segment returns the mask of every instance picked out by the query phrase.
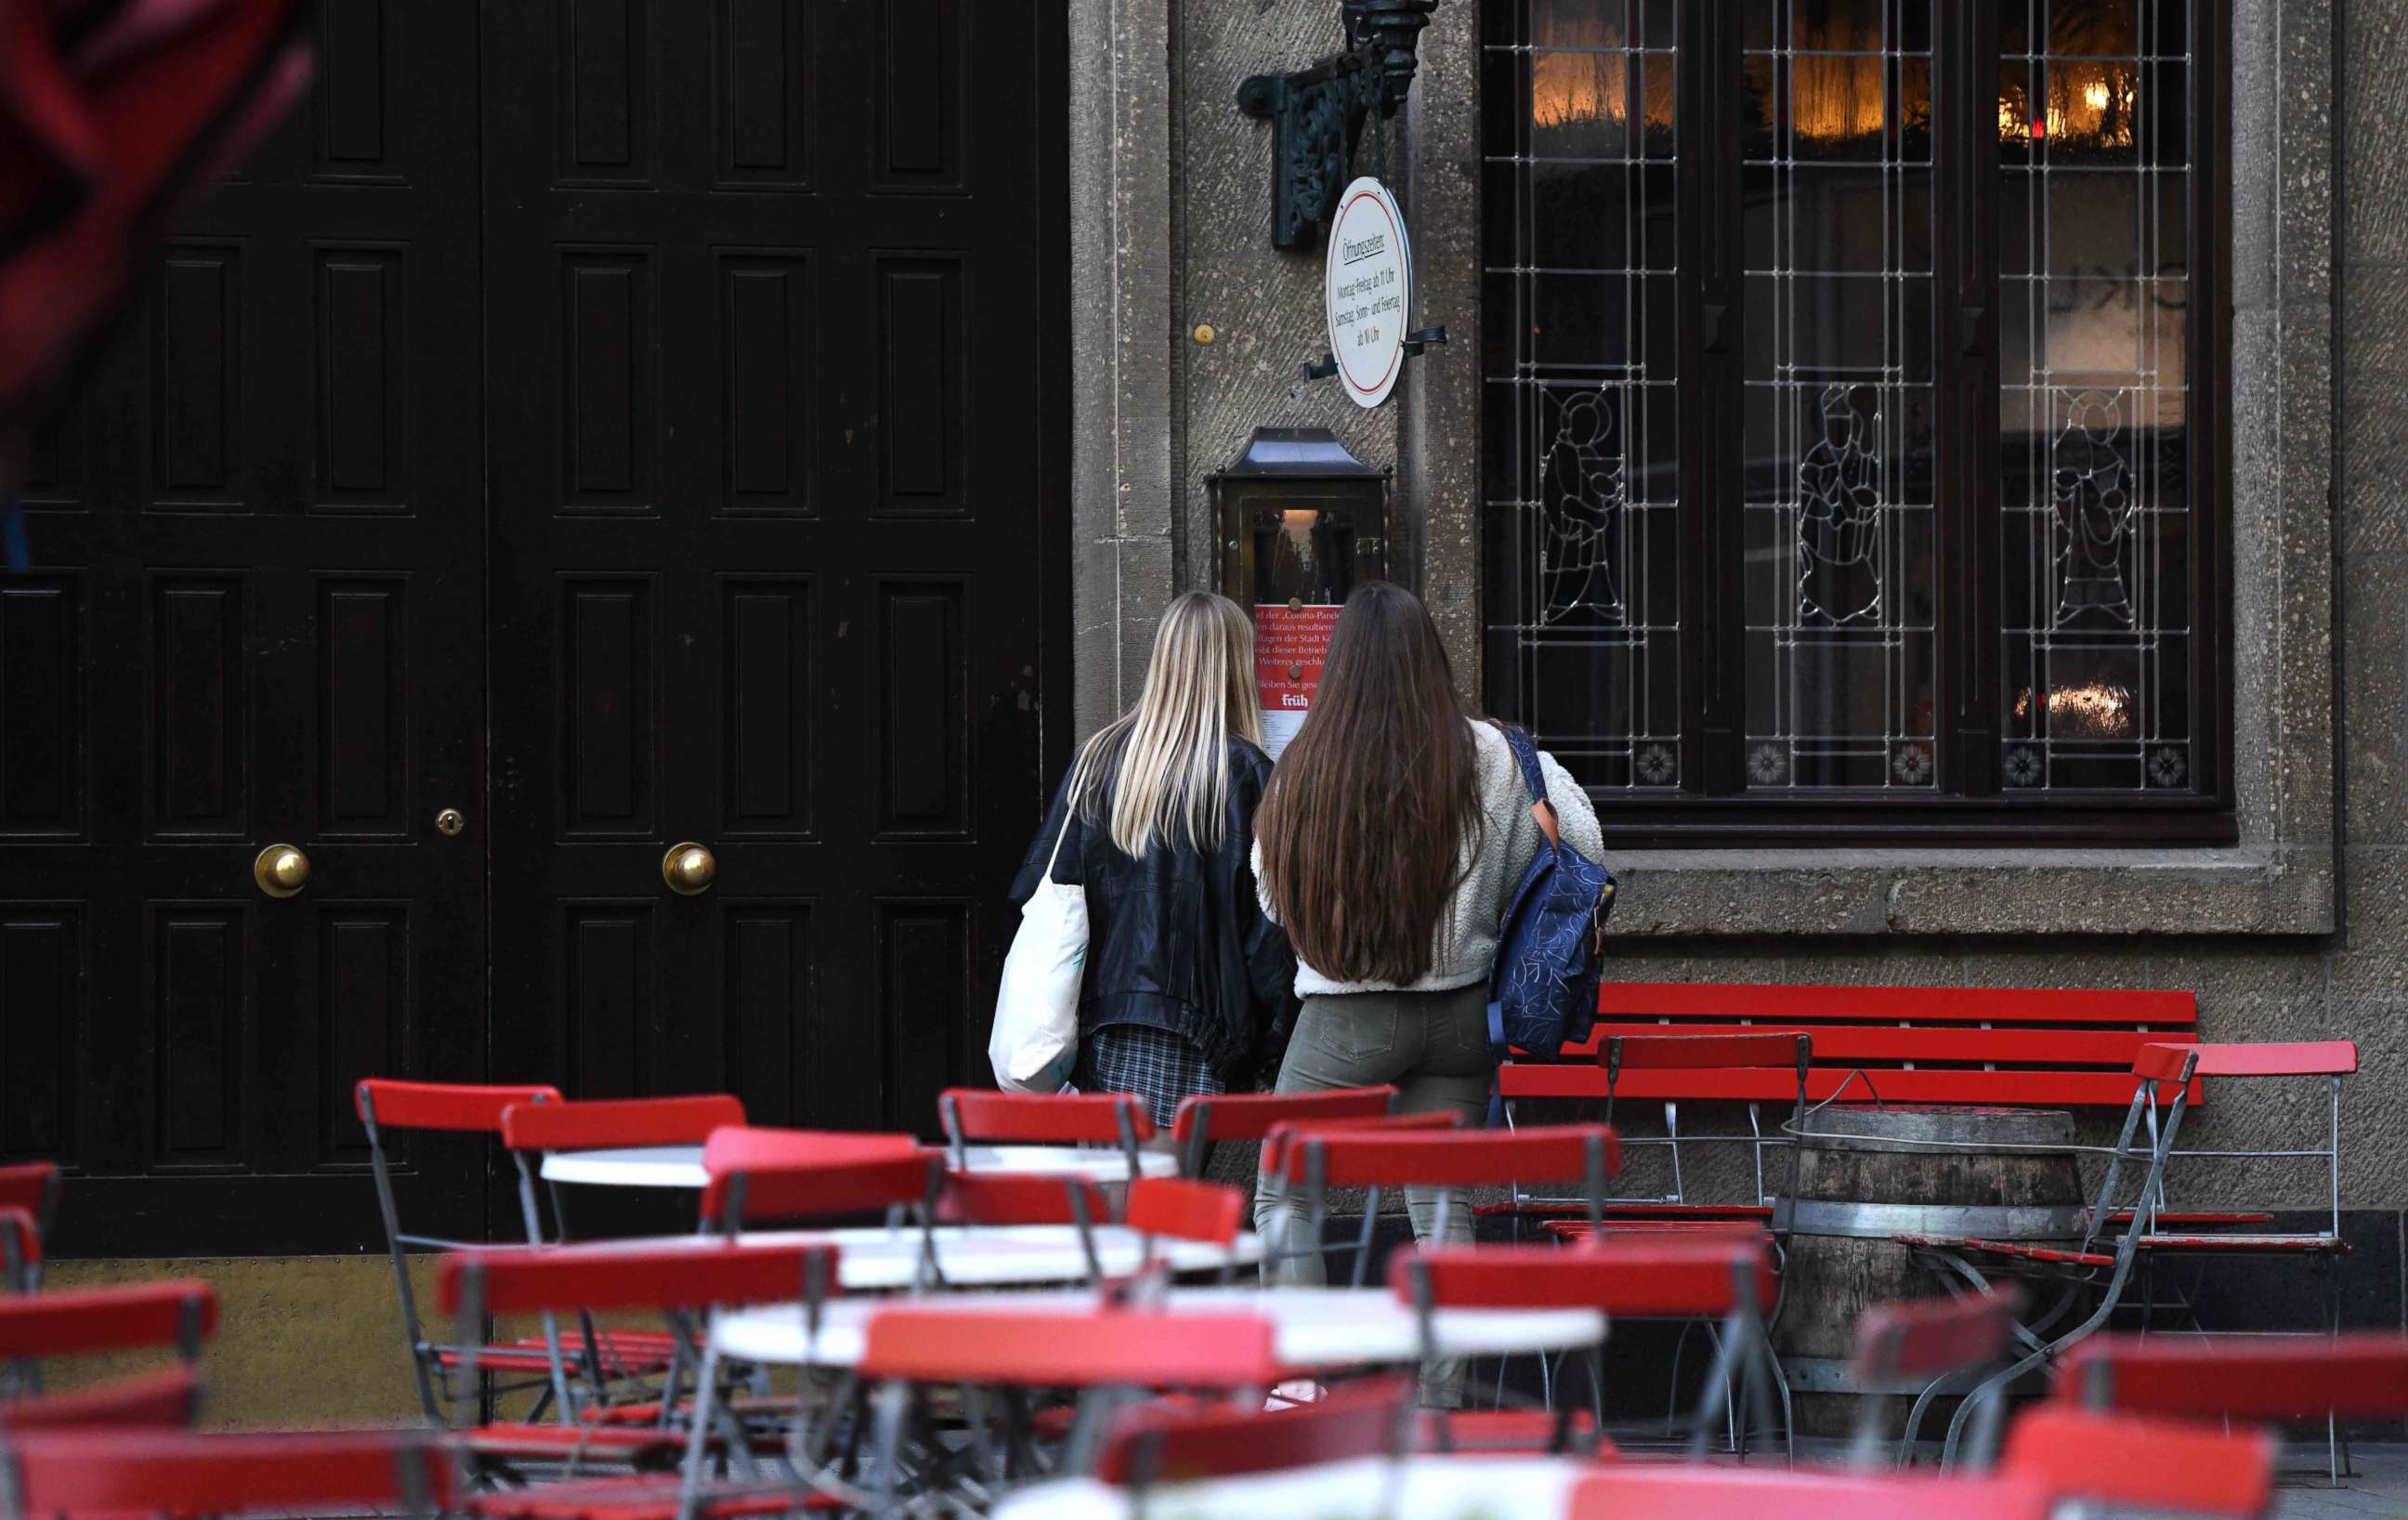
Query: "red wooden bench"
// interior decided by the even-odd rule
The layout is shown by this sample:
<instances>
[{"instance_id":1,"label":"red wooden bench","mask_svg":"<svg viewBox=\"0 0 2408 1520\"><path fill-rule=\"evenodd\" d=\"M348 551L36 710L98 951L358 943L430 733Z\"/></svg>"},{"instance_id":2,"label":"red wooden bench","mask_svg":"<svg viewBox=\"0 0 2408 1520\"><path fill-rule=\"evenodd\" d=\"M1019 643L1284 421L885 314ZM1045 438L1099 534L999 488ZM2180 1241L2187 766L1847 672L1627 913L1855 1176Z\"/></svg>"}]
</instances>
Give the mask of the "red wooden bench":
<instances>
[{"instance_id":1,"label":"red wooden bench","mask_svg":"<svg viewBox=\"0 0 2408 1520\"><path fill-rule=\"evenodd\" d=\"M2123 1110L2133 1095L2132 1063L2146 1043L2186 1042L2196 1036L2195 996L2187 991L1612 982L1600 987L1599 1021L1588 1040L1563 1047L1553 1061L1518 1055L1499 1068L1499 1089L1504 1098L1606 1098L1609 1083L1598 1054L1612 1036L1738 1034L1795 1030L1813 1037L1808 1100L1828 1100L1858 1070L1865 1074L1845 1094L1848 1100L1926 1103ZM1613 1090L1620 1100L1784 1102L1794 1096L1795 1077L1784 1067L1741 1069L1633 1069L1622 1073Z\"/></svg>"},{"instance_id":2,"label":"red wooden bench","mask_svg":"<svg viewBox=\"0 0 2408 1520\"><path fill-rule=\"evenodd\" d=\"M1626 1136L1635 1145L1745 1143L1756 1147L1760 1188L1764 1145L1783 1141L1776 1118L1755 1114L1755 1104L1792 1105L1799 1086L1792 1063L1703 1067L1627 1058L1617 1069L1608 1058L1613 1040L1802 1032L1812 1038L1806 1099L2124 1111L2134 1095L2133 1061L2148 1043L2190 1041L2197 1034L2196 998L2186 991L1700 983L1609 982L1600 987L1598 1021L1588 1038L1544 1057L1518 1052L1498 1069L1498 1089L1511 1119L1518 1103L1535 1099L1665 1104L1669 1140ZM1762 1206L1688 1203L1678 1180L1677 1151L1673 1190L1658 1202L1650 1224L1756 1223L1770 1217ZM1682 1134L1673 1120L1681 1103L1732 1102L1751 1105L1750 1134ZM1483 1212L1570 1213L1547 1201L1524 1197ZM2227 1226L2252 1222L2254 1216L2200 1214L2193 1224ZM1642 1221L1634 1208L1618 1205L1609 1212L1625 1227ZM1563 1233L1585 1234L1584 1226L1566 1224Z\"/></svg>"}]
</instances>

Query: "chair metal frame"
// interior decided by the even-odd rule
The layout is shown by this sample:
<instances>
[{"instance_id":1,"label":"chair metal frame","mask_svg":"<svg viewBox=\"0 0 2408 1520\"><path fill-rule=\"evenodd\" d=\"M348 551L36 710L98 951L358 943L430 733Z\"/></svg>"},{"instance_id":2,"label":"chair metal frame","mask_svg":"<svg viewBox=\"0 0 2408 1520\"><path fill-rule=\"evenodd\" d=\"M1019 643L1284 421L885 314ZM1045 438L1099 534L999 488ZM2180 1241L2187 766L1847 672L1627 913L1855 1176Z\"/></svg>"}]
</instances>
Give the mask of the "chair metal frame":
<instances>
[{"instance_id":1,"label":"chair metal frame","mask_svg":"<svg viewBox=\"0 0 2408 1520\"><path fill-rule=\"evenodd\" d=\"M1416 1312L1426 1362L1438 1355L1435 1314L1447 1308L1595 1308L1616 1319L1718 1320L1717 1356L1706 1381L1706 1395L1691 1422L1687 1449L1692 1459L1704 1455L1713 1430L1733 1413L1742 1459L1755 1412L1770 1413L1775 1393L1784 1389L1764 1312L1777 1291L1777 1274L1768 1247L1760 1239L1687 1235L1643 1235L1574 1247L1495 1245L1415 1251L1390 1265L1391 1289ZM1569 1446L1572 1427L1571 1405L1557 1405L1553 1449ZM1784 1445L1795 1455L1784 1405ZM1446 1418L1438 1423L1446 1442Z\"/></svg>"},{"instance_id":2,"label":"chair metal frame","mask_svg":"<svg viewBox=\"0 0 2408 1520\"><path fill-rule=\"evenodd\" d=\"M513 1160L523 1227L530 1245L545 1242L537 1191L542 1160L556 1153L579 1150L705 1143L714 1128L746 1124L742 1102L728 1095L683 1095L645 1098L573 1101L541 1100L509 1105L499 1112L500 1140ZM546 1310L543 1322L557 1420L566 1426L577 1423L583 1410L608 1403L610 1381L630 1371L614 1338L600 1334L590 1313L579 1312L581 1399L578 1384L570 1379L556 1319ZM564 1244L571 1239L566 1197L560 1183L545 1180L542 1187L552 1210L553 1240ZM665 1384L673 1390L681 1383L686 1344L682 1337L672 1337ZM674 1400L662 1400L657 1423L667 1423Z\"/></svg>"},{"instance_id":3,"label":"chair metal frame","mask_svg":"<svg viewBox=\"0 0 2408 1520\"><path fill-rule=\"evenodd\" d=\"M1801 1028L1774 1027L1744 1034L1686 1035L1670 1025L1663 1035L1610 1035L1598 1042L1595 1059L1608 1081L1601 1123L1613 1125L1620 1080L1624 1070L1778 1068L1795 1065L1798 1084L1793 1116L1801 1123L1807 1105L1807 1086L1812 1059L1812 1033ZM1664 1148L1668 1153L1671 1173L1671 1192L1661 1196L1608 1198L1607 1204L1688 1204L1682 1165L1683 1145L1746 1144L1750 1149L1758 1204L1774 1204L1777 1196L1766 1186L1765 1151L1776 1147L1796 1151L1794 1137L1765 1132L1758 1100L1745 1103L1750 1127L1748 1134L1682 1134L1679 1127L1680 1099L1664 1099L1665 1136L1623 1136L1626 1148ZM1577 1200L1516 1196L1515 1204L1539 1206ZM1502 1103L1508 1127L1514 1127L1516 1099Z\"/></svg>"}]
</instances>

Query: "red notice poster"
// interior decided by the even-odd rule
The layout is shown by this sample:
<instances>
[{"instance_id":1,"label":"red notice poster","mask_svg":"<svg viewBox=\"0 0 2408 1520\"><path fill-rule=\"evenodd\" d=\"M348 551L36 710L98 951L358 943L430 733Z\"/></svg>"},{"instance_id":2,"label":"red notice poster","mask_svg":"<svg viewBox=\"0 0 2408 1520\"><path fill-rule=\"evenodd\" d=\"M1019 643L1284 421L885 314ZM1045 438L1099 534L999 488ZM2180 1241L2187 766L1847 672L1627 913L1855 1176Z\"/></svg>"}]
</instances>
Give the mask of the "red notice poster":
<instances>
[{"instance_id":1,"label":"red notice poster","mask_svg":"<svg viewBox=\"0 0 2408 1520\"><path fill-rule=\"evenodd\" d=\"M1257 685L1268 753L1276 760L1302 724L1319 682L1331 634L1341 609L1335 605L1258 604L1254 609Z\"/></svg>"}]
</instances>

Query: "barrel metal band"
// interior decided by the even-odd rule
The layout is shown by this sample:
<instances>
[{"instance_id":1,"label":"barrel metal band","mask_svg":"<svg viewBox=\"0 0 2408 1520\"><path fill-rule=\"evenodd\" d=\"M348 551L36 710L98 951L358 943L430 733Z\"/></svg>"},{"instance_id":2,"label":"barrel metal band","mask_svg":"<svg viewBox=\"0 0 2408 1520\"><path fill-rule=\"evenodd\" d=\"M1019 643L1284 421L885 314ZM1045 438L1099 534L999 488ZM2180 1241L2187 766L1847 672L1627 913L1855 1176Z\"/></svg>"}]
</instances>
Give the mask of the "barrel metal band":
<instances>
[{"instance_id":1,"label":"barrel metal band","mask_svg":"<svg viewBox=\"0 0 2408 1520\"><path fill-rule=\"evenodd\" d=\"M1780 1201L1776 1206L1774 1227L1813 1236L1885 1239L1900 1234L1966 1237L1998 1240L2064 1240L2083 1237L2087 1222L2087 1209L2080 1204L2019 1206L1937 1204L1928 1205L1808 1199Z\"/></svg>"}]
</instances>

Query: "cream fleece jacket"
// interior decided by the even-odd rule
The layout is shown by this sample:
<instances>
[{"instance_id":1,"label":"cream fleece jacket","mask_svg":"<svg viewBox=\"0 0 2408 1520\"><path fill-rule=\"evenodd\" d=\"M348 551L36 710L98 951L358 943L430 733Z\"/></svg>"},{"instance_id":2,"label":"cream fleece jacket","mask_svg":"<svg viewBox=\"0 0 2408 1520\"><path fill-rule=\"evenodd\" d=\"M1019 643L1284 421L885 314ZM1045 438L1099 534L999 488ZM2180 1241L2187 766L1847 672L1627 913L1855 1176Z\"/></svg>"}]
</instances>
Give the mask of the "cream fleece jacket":
<instances>
[{"instance_id":1,"label":"cream fleece jacket","mask_svg":"<svg viewBox=\"0 0 2408 1520\"><path fill-rule=\"evenodd\" d=\"M1381 982L1345 982L1327 976L1299 959L1295 989L1299 996L1385 991L1442 991L1485 982L1489 978L1509 898L1545 840L1531 812L1526 787L1505 738L1491 724L1471 724L1475 738L1478 794L1485 823L1478 855L1449 901L1435 934L1431 970L1410 985ZM1598 823L1587 794L1542 750L1539 759L1563 841L1594 860L1604 856ZM1252 868L1265 913L1277 919L1262 884L1262 855L1258 840L1253 848Z\"/></svg>"}]
</instances>

